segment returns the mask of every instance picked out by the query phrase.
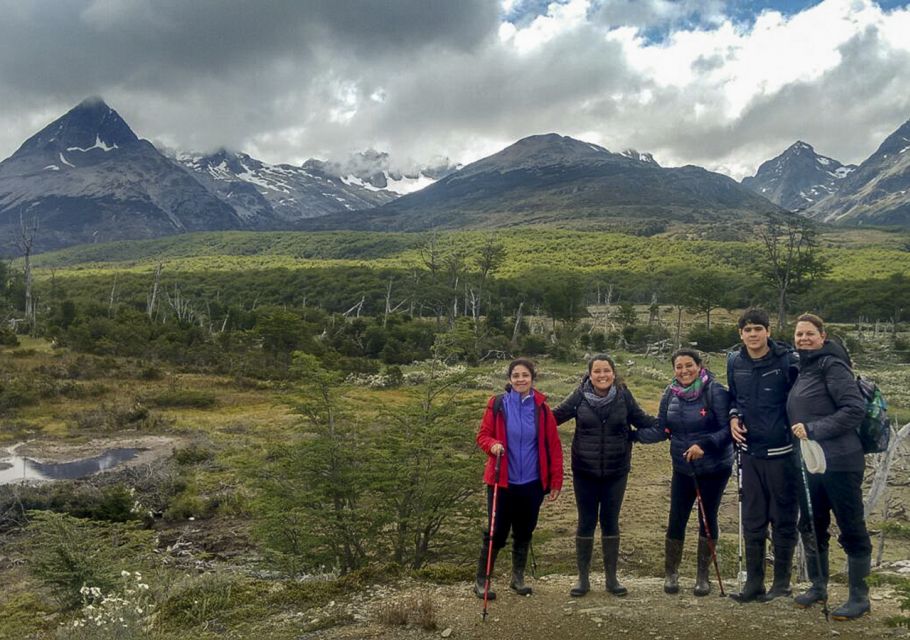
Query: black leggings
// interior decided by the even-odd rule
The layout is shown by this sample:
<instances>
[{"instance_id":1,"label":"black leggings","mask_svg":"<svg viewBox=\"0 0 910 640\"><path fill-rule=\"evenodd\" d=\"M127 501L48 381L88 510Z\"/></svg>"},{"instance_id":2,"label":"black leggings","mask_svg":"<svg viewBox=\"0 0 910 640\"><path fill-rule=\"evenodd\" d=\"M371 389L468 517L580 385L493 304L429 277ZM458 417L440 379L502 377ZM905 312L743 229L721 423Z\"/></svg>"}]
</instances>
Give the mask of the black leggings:
<instances>
[{"instance_id":1,"label":"black leggings","mask_svg":"<svg viewBox=\"0 0 910 640\"><path fill-rule=\"evenodd\" d=\"M599 519L601 527L601 536L614 536L619 535L619 517L628 478L628 473L602 478L595 478L578 474L573 474L573 479L578 518L577 537L593 537Z\"/></svg>"},{"instance_id":2,"label":"black leggings","mask_svg":"<svg viewBox=\"0 0 910 640\"><path fill-rule=\"evenodd\" d=\"M513 545L519 547L530 542L537 522L544 495L540 480L520 485L510 484L508 488L499 487L497 496L496 519L494 526L493 545L497 549L504 547L510 531L513 535ZM487 497L488 517L492 513L493 501L493 487L487 485ZM484 531L484 545L489 544L489 526Z\"/></svg>"},{"instance_id":3,"label":"black leggings","mask_svg":"<svg viewBox=\"0 0 910 640\"><path fill-rule=\"evenodd\" d=\"M717 515L724 491L731 474L731 468L714 473L700 475L696 477L673 471L670 492L671 500L667 532L667 537L678 540L684 540L687 525L696 497L696 481L697 481L710 531L710 536L715 542L718 538ZM705 538L706 534L701 514L696 514L699 524L699 535Z\"/></svg>"}]
</instances>

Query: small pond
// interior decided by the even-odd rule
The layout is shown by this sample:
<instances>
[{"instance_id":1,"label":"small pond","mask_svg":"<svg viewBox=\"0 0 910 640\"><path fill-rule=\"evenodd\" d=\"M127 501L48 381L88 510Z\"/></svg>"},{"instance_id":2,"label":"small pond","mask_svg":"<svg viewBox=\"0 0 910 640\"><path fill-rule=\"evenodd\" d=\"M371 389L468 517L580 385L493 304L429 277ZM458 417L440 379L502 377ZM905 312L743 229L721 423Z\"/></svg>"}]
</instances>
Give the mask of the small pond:
<instances>
[{"instance_id":1,"label":"small pond","mask_svg":"<svg viewBox=\"0 0 910 640\"><path fill-rule=\"evenodd\" d=\"M136 448L113 448L93 457L65 462L40 462L31 458L14 454L15 447L0 455L0 484L26 481L68 480L86 477L115 467L136 457L142 449Z\"/></svg>"}]
</instances>

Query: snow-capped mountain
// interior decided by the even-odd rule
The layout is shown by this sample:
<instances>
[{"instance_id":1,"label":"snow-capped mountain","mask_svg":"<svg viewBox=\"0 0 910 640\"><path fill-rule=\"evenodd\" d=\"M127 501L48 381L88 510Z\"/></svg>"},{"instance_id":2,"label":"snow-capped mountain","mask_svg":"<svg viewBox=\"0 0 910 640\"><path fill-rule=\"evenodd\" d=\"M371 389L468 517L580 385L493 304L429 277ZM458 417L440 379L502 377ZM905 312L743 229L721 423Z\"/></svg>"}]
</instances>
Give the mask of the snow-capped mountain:
<instances>
[{"instance_id":1,"label":"snow-capped mountain","mask_svg":"<svg viewBox=\"0 0 910 640\"><path fill-rule=\"evenodd\" d=\"M631 148L628 148L619 153L621 155L641 162L653 164L656 166L660 166L656 161L651 153L641 152Z\"/></svg>"},{"instance_id":2,"label":"snow-capped mountain","mask_svg":"<svg viewBox=\"0 0 910 640\"><path fill-rule=\"evenodd\" d=\"M313 165L299 167L286 164L270 165L243 153L235 153L223 149L208 155L184 153L176 154L176 159L223 201L235 209L240 217L247 223L258 228L285 228L303 219L341 212L367 209L392 201L398 194L382 189L365 187L330 174Z\"/></svg>"},{"instance_id":3,"label":"snow-capped mountain","mask_svg":"<svg viewBox=\"0 0 910 640\"><path fill-rule=\"evenodd\" d=\"M28 224L37 219L40 230L35 239L36 250L86 242L131 238L147 238L187 231L243 228L245 224L232 209L210 193L186 171L158 152L150 142L139 139L123 119L100 98L89 98L28 139L15 153L0 164L0 244L9 248L17 234L21 216Z\"/></svg>"},{"instance_id":4,"label":"snow-capped mountain","mask_svg":"<svg viewBox=\"0 0 910 640\"><path fill-rule=\"evenodd\" d=\"M401 195L420 190L459 169L461 165L451 163L448 158L441 158L424 167L411 162L406 163L403 167L394 163L387 152L379 152L371 149L361 153L353 154L344 162L311 159L304 163L304 168L339 178L347 184L359 186L371 190L385 190Z\"/></svg>"},{"instance_id":5,"label":"snow-capped mountain","mask_svg":"<svg viewBox=\"0 0 910 640\"><path fill-rule=\"evenodd\" d=\"M840 189L846 177L856 169L856 165L845 165L834 159L817 154L812 146L802 141L797 141L778 156L761 164L755 176L743 178L742 184L784 208L793 211L806 209Z\"/></svg>"},{"instance_id":6,"label":"snow-capped mountain","mask_svg":"<svg viewBox=\"0 0 910 640\"><path fill-rule=\"evenodd\" d=\"M838 191L810 208L804 214L818 220L840 224L865 224L910 226L910 119L885 139L878 149L844 180Z\"/></svg>"},{"instance_id":7,"label":"snow-capped mountain","mask_svg":"<svg viewBox=\"0 0 910 640\"><path fill-rule=\"evenodd\" d=\"M722 222L782 211L778 207L728 177L694 166L661 168L650 155L637 152L613 153L598 145L555 134L544 134L524 138L495 154L470 164L418 192L405 195L381 207L346 218L333 215L307 222L308 228L346 228L396 230L417 230L435 228L495 227L529 224L555 224L590 228L622 225L641 228L644 221L677 222Z\"/></svg>"}]
</instances>

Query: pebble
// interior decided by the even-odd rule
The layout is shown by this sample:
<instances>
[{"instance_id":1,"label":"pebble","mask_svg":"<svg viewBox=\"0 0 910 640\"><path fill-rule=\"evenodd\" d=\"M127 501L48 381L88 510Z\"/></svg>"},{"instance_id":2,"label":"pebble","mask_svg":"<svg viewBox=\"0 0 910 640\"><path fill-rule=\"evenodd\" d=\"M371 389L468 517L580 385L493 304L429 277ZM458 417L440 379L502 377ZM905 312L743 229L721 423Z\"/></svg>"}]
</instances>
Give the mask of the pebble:
<instances>
[{"instance_id":1,"label":"pebble","mask_svg":"<svg viewBox=\"0 0 910 640\"><path fill-rule=\"evenodd\" d=\"M441 635L443 638L447 638L452 635L453 630L451 627L449 627L442 631Z\"/></svg>"}]
</instances>

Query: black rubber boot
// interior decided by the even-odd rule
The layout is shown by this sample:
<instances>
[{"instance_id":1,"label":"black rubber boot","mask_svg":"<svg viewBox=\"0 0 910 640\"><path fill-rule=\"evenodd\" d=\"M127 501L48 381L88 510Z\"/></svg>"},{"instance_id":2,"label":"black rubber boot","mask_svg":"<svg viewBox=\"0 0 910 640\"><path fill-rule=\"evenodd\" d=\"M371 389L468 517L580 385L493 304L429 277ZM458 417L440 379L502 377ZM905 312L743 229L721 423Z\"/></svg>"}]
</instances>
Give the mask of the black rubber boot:
<instances>
[{"instance_id":1,"label":"black rubber boot","mask_svg":"<svg viewBox=\"0 0 910 640\"><path fill-rule=\"evenodd\" d=\"M605 586L606 590L614 595L622 597L626 595L628 591L617 579L617 568L620 538L617 534L616 536L602 536L602 547L604 559L605 581Z\"/></svg>"},{"instance_id":2,"label":"black rubber boot","mask_svg":"<svg viewBox=\"0 0 910 640\"><path fill-rule=\"evenodd\" d=\"M827 585L829 576L828 553L826 548L819 554L811 534L802 536L806 559L806 567L808 575L812 584L809 589L794 598L795 605L801 608L808 608L817 603L824 602L827 598ZM821 574L819 574L819 565L821 569Z\"/></svg>"},{"instance_id":3,"label":"black rubber boot","mask_svg":"<svg viewBox=\"0 0 910 640\"><path fill-rule=\"evenodd\" d=\"M664 592L668 594L675 594L679 592L678 576L678 572L683 552L684 541L667 537L665 540L665 575Z\"/></svg>"},{"instance_id":4,"label":"black rubber boot","mask_svg":"<svg viewBox=\"0 0 910 640\"><path fill-rule=\"evenodd\" d=\"M764 581L765 543L763 539L759 542L747 542L745 548L745 555L747 578L742 592L738 594L731 594L730 598L739 603L758 602L765 593Z\"/></svg>"},{"instance_id":5,"label":"black rubber boot","mask_svg":"<svg viewBox=\"0 0 910 640\"><path fill-rule=\"evenodd\" d=\"M475 595L480 599L484 599L484 592L486 577L486 569L489 546L488 542L485 542L482 547L478 562L477 572L475 577L474 590ZM491 582L492 580L492 575L497 555L499 550L494 546L490 568ZM496 593L490 587L487 593L487 599L492 600L496 599Z\"/></svg>"},{"instance_id":6,"label":"black rubber boot","mask_svg":"<svg viewBox=\"0 0 910 640\"><path fill-rule=\"evenodd\" d=\"M590 591L590 583L589 576L593 553L594 537L586 537L576 536L575 540L576 550L576 556L578 571L578 582L570 589L570 596L575 597L582 597Z\"/></svg>"},{"instance_id":7,"label":"black rubber boot","mask_svg":"<svg viewBox=\"0 0 910 640\"><path fill-rule=\"evenodd\" d=\"M512 574L510 584L510 588L518 594L523 596L532 594L532 588L524 584L524 574L528 557L530 541L513 545L512 560Z\"/></svg>"},{"instance_id":8,"label":"black rubber boot","mask_svg":"<svg viewBox=\"0 0 910 640\"><path fill-rule=\"evenodd\" d=\"M695 596L706 596L710 593L709 570L712 557L708 540L706 537L699 537L697 552L697 570L695 586L693 592Z\"/></svg>"},{"instance_id":9,"label":"black rubber boot","mask_svg":"<svg viewBox=\"0 0 910 640\"><path fill-rule=\"evenodd\" d=\"M870 612L871 608L869 597L869 589L865 579L869 575L871 568L871 555L863 556L848 556L848 572L849 594L848 601L833 611L831 615L834 620L843 621L856 619Z\"/></svg>"},{"instance_id":10,"label":"black rubber boot","mask_svg":"<svg viewBox=\"0 0 910 640\"><path fill-rule=\"evenodd\" d=\"M772 586L768 593L761 600L767 602L779 597L789 597L793 594L790 585L792 566L792 562L794 551L794 546L790 545L774 545L774 562L773 566L774 574Z\"/></svg>"}]
</instances>

